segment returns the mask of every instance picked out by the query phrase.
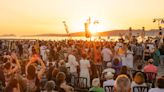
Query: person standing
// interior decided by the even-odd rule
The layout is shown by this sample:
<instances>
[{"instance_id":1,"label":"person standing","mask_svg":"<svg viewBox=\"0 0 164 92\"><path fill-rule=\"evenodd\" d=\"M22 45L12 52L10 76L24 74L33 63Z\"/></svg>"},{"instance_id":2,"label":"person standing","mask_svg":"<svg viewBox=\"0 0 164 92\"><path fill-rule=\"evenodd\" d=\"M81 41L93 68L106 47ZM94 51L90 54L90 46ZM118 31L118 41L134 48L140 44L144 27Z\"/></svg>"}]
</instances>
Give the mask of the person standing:
<instances>
[{"instance_id":1,"label":"person standing","mask_svg":"<svg viewBox=\"0 0 164 92\"><path fill-rule=\"evenodd\" d=\"M35 50L38 55L40 52L40 50L39 41L36 41L34 45Z\"/></svg>"},{"instance_id":2,"label":"person standing","mask_svg":"<svg viewBox=\"0 0 164 92\"><path fill-rule=\"evenodd\" d=\"M158 37L158 47L162 47L160 46L164 44L164 37L162 33L163 32L159 32Z\"/></svg>"},{"instance_id":3,"label":"person standing","mask_svg":"<svg viewBox=\"0 0 164 92\"><path fill-rule=\"evenodd\" d=\"M40 54L44 62L45 62L47 58L46 55L46 50L47 48L43 43L40 47Z\"/></svg>"},{"instance_id":4,"label":"person standing","mask_svg":"<svg viewBox=\"0 0 164 92\"><path fill-rule=\"evenodd\" d=\"M145 50L144 48L144 61L147 62L151 57L151 52L150 54L149 46L146 46Z\"/></svg>"},{"instance_id":5,"label":"person standing","mask_svg":"<svg viewBox=\"0 0 164 92\"><path fill-rule=\"evenodd\" d=\"M4 71L5 81L5 85L9 85L8 84L10 80L13 76L14 75L19 71L21 67L18 59L15 53L11 53L11 58L9 55L8 61L5 63L3 73ZM14 68L13 67L12 65L14 65ZM14 62L13 63L13 61L14 61ZM14 63L15 63L16 64L14 64Z\"/></svg>"},{"instance_id":6,"label":"person standing","mask_svg":"<svg viewBox=\"0 0 164 92\"><path fill-rule=\"evenodd\" d=\"M136 63L142 63L143 55L144 49L141 42L140 44L138 43L136 47L136 52L134 56L135 57L137 58L133 59L137 61Z\"/></svg>"},{"instance_id":7,"label":"person standing","mask_svg":"<svg viewBox=\"0 0 164 92\"><path fill-rule=\"evenodd\" d=\"M121 47L123 46L119 47L118 51L118 55L121 59L122 63L122 65L126 65L127 67L127 63L125 55L126 51L126 47L125 46Z\"/></svg>"},{"instance_id":8,"label":"person standing","mask_svg":"<svg viewBox=\"0 0 164 92\"><path fill-rule=\"evenodd\" d=\"M83 77L87 78L87 87L90 87L90 63L88 59L87 61L87 56L88 55L84 54L83 53L82 58L80 61L80 77ZM85 84L85 81L84 82Z\"/></svg>"},{"instance_id":9,"label":"person standing","mask_svg":"<svg viewBox=\"0 0 164 92\"><path fill-rule=\"evenodd\" d=\"M133 67L133 50L132 52L131 47L128 47L128 49L126 53L126 57L127 67L132 69Z\"/></svg>"},{"instance_id":10,"label":"person standing","mask_svg":"<svg viewBox=\"0 0 164 92\"><path fill-rule=\"evenodd\" d=\"M74 54L75 54L73 50L68 56L68 62L70 66L70 74L72 75L71 82L73 83L74 80L73 79L74 77L73 76L77 77L78 75L77 69L78 69L79 64L76 60L76 58Z\"/></svg>"},{"instance_id":11,"label":"person standing","mask_svg":"<svg viewBox=\"0 0 164 92\"><path fill-rule=\"evenodd\" d=\"M159 47L160 55L160 65L164 66L164 43L163 45L161 45L160 49Z\"/></svg>"},{"instance_id":12,"label":"person standing","mask_svg":"<svg viewBox=\"0 0 164 92\"><path fill-rule=\"evenodd\" d=\"M101 65L102 64L101 59L101 52L100 47L96 46L94 46L94 64L97 65Z\"/></svg>"},{"instance_id":13,"label":"person standing","mask_svg":"<svg viewBox=\"0 0 164 92\"><path fill-rule=\"evenodd\" d=\"M19 56L21 57L23 54L23 47L21 43L19 43L18 46Z\"/></svg>"},{"instance_id":14,"label":"person standing","mask_svg":"<svg viewBox=\"0 0 164 92\"><path fill-rule=\"evenodd\" d=\"M26 77L24 81L26 83L25 86L27 90L25 91L28 92L40 92L40 88L39 85L40 87L40 82L43 75L46 69L46 67L42 60L39 56L33 55L30 60L27 64L25 68L26 68ZM38 72L37 70L37 66L35 66L38 62L41 66L41 68Z\"/></svg>"},{"instance_id":15,"label":"person standing","mask_svg":"<svg viewBox=\"0 0 164 92\"><path fill-rule=\"evenodd\" d=\"M153 54L152 52L152 56L154 60L153 64L156 66L158 66L160 61L160 52L158 48L155 48Z\"/></svg>"},{"instance_id":16,"label":"person standing","mask_svg":"<svg viewBox=\"0 0 164 92\"><path fill-rule=\"evenodd\" d=\"M111 62L112 56L113 55L111 50L110 49L110 48L105 46L102 50L101 52L103 60L103 67L106 68L108 66L106 66L108 62Z\"/></svg>"}]
</instances>

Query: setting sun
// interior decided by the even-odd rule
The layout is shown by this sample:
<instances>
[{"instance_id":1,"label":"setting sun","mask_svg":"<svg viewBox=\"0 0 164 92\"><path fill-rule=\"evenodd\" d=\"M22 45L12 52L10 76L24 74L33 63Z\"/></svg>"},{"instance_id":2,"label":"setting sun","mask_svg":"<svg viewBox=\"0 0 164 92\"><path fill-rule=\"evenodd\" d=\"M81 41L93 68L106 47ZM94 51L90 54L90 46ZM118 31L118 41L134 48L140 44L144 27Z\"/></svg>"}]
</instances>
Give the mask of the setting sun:
<instances>
[{"instance_id":1,"label":"setting sun","mask_svg":"<svg viewBox=\"0 0 164 92\"><path fill-rule=\"evenodd\" d=\"M103 31L107 31L107 29L105 28L105 26L102 25L102 24L92 24L89 26L89 30L93 34L97 32L103 32ZM109 30L109 29L108 29Z\"/></svg>"}]
</instances>

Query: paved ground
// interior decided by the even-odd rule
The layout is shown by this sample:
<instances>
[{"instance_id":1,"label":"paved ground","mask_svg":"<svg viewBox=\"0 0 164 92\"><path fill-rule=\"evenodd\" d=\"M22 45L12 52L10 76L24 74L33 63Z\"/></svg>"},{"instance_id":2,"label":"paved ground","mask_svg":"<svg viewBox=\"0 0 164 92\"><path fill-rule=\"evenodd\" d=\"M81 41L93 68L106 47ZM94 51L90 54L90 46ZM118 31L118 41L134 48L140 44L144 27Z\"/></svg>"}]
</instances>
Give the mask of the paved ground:
<instances>
[{"instance_id":1,"label":"paved ground","mask_svg":"<svg viewBox=\"0 0 164 92\"><path fill-rule=\"evenodd\" d=\"M158 72L158 76L164 76L164 66L160 66L157 68L159 68Z\"/></svg>"}]
</instances>

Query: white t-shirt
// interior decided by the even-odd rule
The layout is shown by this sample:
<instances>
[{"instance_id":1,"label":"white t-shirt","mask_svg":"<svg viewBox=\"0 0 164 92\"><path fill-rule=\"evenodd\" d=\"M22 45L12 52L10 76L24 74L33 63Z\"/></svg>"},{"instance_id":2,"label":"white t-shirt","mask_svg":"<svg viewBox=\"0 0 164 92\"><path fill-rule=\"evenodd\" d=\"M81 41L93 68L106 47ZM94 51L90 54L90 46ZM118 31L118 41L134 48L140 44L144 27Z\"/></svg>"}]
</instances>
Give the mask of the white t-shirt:
<instances>
[{"instance_id":1,"label":"white t-shirt","mask_svg":"<svg viewBox=\"0 0 164 92\"><path fill-rule=\"evenodd\" d=\"M43 45L43 46L40 47L40 53L43 57L45 55L46 49L47 47Z\"/></svg>"},{"instance_id":2,"label":"white t-shirt","mask_svg":"<svg viewBox=\"0 0 164 92\"><path fill-rule=\"evenodd\" d=\"M81 72L89 71L88 68L90 68L90 64L89 60L85 60L81 59L80 62L80 66Z\"/></svg>"},{"instance_id":3,"label":"white t-shirt","mask_svg":"<svg viewBox=\"0 0 164 92\"><path fill-rule=\"evenodd\" d=\"M101 52L103 59L103 61L110 61L111 59L112 52L111 51L109 48L103 48L102 52Z\"/></svg>"},{"instance_id":4,"label":"white t-shirt","mask_svg":"<svg viewBox=\"0 0 164 92\"><path fill-rule=\"evenodd\" d=\"M103 87L108 86L113 86L115 82L112 78L111 80L104 81L103 83Z\"/></svg>"},{"instance_id":5,"label":"white t-shirt","mask_svg":"<svg viewBox=\"0 0 164 92\"><path fill-rule=\"evenodd\" d=\"M112 68L106 68L108 69L104 69L102 73L105 73L110 72L114 74L115 72L116 71Z\"/></svg>"},{"instance_id":6,"label":"white t-shirt","mask_svg":"<svg viewBox=\"0 0 164 92\"><path fill-rule=\"evenodd\" d=\"M131 84L131 92L133 92L133 87L138 86L147 86L146 83L140 84L140 85L135 83L134 80ZM135 90L135 92L138 92L138 90ZM146 90L143 92L148 92Z\"/></svg>"},{"instance_id":7,"label":"white t-shirt","mask_svg":"<svg viewBox=\"0 0 164 92\"><path fill-rule=\"evenodd\" d=\"M71 53L68 57L68 62L70 66L70 73L77 73L77 66L79 65L77 61L76 62L76 57L73 55Z\"/></svg>"},{"instance_id":8,"label":"white t-shirt","mask_svg":"<svg viewBox=\"0 0 164 92\"><path fill-rule=\"evenodd\" d=\"M152 88L148 91L151 92L164 92L164 89L156 88Z\"/></svg>"},{"instance_id":9,"label":"white t-shirt","mask_svg":"<svg viewBox=\"0 0 164 92\"><path fill-rule=\"evenodd\" d=\"M28 49L29 55L32 55L32 44Z\"/></svg>"}]
</instances>

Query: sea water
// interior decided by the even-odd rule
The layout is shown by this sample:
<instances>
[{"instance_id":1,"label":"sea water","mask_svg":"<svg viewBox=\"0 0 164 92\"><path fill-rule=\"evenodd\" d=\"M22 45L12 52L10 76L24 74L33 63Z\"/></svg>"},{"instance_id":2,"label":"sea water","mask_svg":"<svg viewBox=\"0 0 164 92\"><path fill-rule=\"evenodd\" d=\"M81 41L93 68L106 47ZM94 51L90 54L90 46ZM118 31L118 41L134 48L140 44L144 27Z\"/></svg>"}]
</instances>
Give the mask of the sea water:
<instances>
[{"instance_id":1,"label":"sea water","mask_svg":"<svg viewBox=\"0 0 164 92\"><path fill-rule=\"evenodd\" d=\"M0 37L0 39L5 39L12 40L16 39L14 40L18 40L21 39L19 40L24 39L39 40L44 40L48 41L49 40L54 41L55 40L56 41L69 39L76 40L89 40L87 41L92 40L92 41L95 40L110 40L115 41L121 37L116 36L108 37L95 37L95 36L90 38L82 37L62 37L48 36L40 36L26 37L21 37L17 36L15 37Z\"/></svg>"},{"instance_id":2,"label":"sea water","mask_svg":"<svg viewBox=\"0 0 164 92\"><path fill-rule=\"evenodd\" d=\"M23 37L18 36L14 37L0 37L0 39L16 40L26 40L24 39L31 40L38 40L53 41L68 40L69 39L76 40L80 40L95 41L101 41L99 40L104 41L119 41L117 40L121 37L117 36L109 36L111 37L104 36L100 37L96 36L90 37L92 38L80 37L63 37L49 36L39 36L27 37ZM142 40L142 38L141 37L137 37L137 39L140 43ZM146 35L144 40L148 39L147 38L147 37ZM127 41L129 40L125 40L125 42Z\"/></svg>"}]
</instances>

